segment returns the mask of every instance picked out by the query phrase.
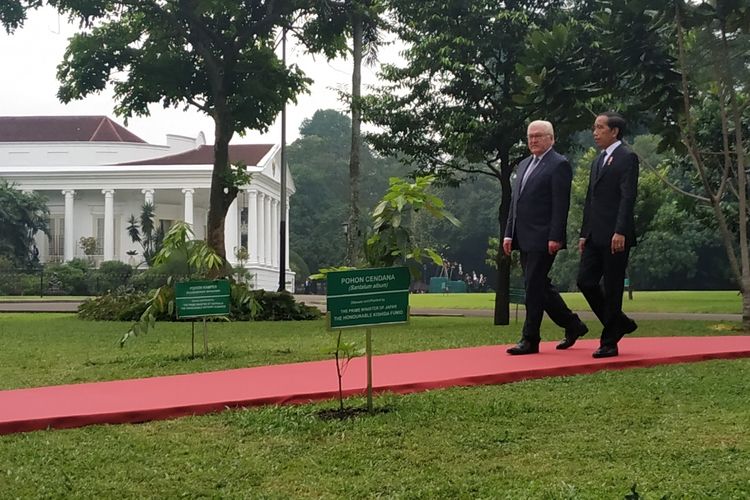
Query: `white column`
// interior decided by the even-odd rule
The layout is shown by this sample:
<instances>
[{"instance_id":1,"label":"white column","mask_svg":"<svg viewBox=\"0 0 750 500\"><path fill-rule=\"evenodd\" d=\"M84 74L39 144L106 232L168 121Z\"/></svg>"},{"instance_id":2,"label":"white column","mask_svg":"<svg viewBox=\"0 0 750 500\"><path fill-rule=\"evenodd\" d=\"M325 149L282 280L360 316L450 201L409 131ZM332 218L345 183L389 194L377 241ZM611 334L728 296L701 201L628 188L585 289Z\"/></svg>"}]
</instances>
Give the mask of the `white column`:
<instances>
[{"instance_id":1,"label":"white column","mask_svg":"<svg viewBox=\"0 0 750 500\"><path fill-rule=\"evenodd\" d=\"M141 191L144 195L144 204L149 204L153 206L154 204L154 194L155 190L153 189L142 189Z\"/></svg>"},{"instance_id":2,"label":"white column","mask_svg":"<svg viewBox=\"0 0 750 500\"><path fill-rule=\"evenodd\" d=\"M290 244L289 239L290 229L290 225L289 212L290 214L289 205L289 197L287 197L286 210L286 216L285 221L286 219L285 234L286 247L285 258L285 269L290 270L289 260L290 252Z\"/></svg>"},{"instance_id":3,"label":"white column","mask_svg":"<svg viewBox=\"0 0 750 500\"><path fill-rule=\"evenodd\" d=\"M235 252L238 246L238 203L236 197L229 207L225 219L224 235L225 239L225 248L227 260L232 264L236 264Z\"/></svg>"},{"instance_id":4,"label":"white column","mask_svg":"<svg viewBox=\"0 0 750 500\"><path fill-rule=\"evenodd\" d=\"M104 230L103 253L103 261L110 261L114 259L114 198L113 200L114 190L110 189L103 189L102 192L105 196L104 209Z\"/></svg>"},{"instance_id":5,"label":"white column","mask_svg":"<svg viewBox=\"0 0 750 500\"><path fill-rule=\"evenodd\" d=\"M249 263L256 263L259 261L258 256L258 236L257 191L253 190L247 190L248 220L248 243Z\"/></svg>"},{"instance_id":6,"label":"white column","mask_svg":"<svg viewBox=\"0 0 750 500\"><path fill-rule=\"evenodd\" d=\"M272 198L271 201L271 264L275 267L279 267L279 239L280 235L279 230L280 230L279 223L279 204L277 200Z\"/></svg>"},{"instance_id":7,"label":"white column","mask_svg":"<svg viewBox=\"0 0 750 500\"><path fill-rule=\"evenodd\" d=\"M272 264L272 226L271 203L271 197L267 195L264 198L264 260L265 264L270 265Z\"/></svg>"},{"instance_id":8,"label":"white column","mask_svg":"<svg viewBox=\"0 0 750 500\"><path fill-rule=\"evenodd\" d=\"M193 226L194 222L193 199L194 189L188 188L184 188L182 192L184 196L184 222L190 225L194 232L196 230Z\"/></svg>"},{"instance_id":9,"label":"white column","mask_svg":"<svg viewBox=\"0 0 750 500\"><path fill-rule=\"evenodd\" d=\"M265 201L264 203L265 196L262 192L258 192L257 199L257 220L258 226L256 246L257 247L258 263L262 265L265 261L265 230L266 226L265 221Z\"/></svg>"},{"instance_id":10,"label":"white column","mask_svg":"<svg viewBox=\"0 0 750 500\"><path fill-rule=\"evenodd\" d=\"M74 226L74 200L75 190L63 190L62 193L65 197L64 208L64 261L70 261L75 257Z\"/></svg>"}]
</instances>

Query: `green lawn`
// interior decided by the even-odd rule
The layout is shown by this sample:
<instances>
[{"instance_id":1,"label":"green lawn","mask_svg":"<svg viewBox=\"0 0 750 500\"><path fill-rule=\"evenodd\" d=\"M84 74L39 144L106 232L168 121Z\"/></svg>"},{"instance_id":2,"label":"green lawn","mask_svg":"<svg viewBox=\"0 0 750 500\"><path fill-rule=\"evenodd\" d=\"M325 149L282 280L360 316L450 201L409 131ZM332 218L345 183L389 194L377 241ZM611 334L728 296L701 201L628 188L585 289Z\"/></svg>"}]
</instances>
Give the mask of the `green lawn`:
<instances>
[{"instance_id":1,"label":"green lawn","mask_svg":"<svg viewBox=\"0 0 750 500\"><path fill-rule=\"evenodd\" d=\"M136 425L116 425L0 436L0 490L3 498L353 498L374 497L425 498L624 498L634 484L643 498L747 498L750 494L750 400L747 396L750 360L733 360L627 370L493 386L439 390L405 396L384 394L374 401L383 412L346 421L322 421L316 413L334 403L256 408ZM189 359L189 324L158 324L156 330L119 349L116 342L127 324L84 322L63 314L0 314L0 385L6 388L199 371L321 358L320 350L330 339L322 321L298 323L214 323L209 328L211 353L208 358ZM406 326L374 330L374 351L379 353L515 342L521 324L493 328L487 318L415 318ZM735 334L736 324L695 321L642 321L636 335L698 335ZM544 323L543 337L558 339L561 333L552 323ZM361 398L347 401L348 406L363 406ZM349 336L363 342L363 333L348 332Z\"/></svg>"},{"instance_id":2,"label":"green lawn","mask_svg":"<svg viewBox=\"0 0 750 500\"><path fill-rule=\"evenodd\" d=\"M629 300L626 296L623 302L623 309L627 312L724 313L741 314L741 296L735 291L634 291L633 300ZM410 296L410 303L411 307L427 308L494 309L494 293L472 293L470 294L414 294ZM589 310L587 303L580 292L569 292L562 295L571 309L578 310Z\"/></svg>"}]
</instances>

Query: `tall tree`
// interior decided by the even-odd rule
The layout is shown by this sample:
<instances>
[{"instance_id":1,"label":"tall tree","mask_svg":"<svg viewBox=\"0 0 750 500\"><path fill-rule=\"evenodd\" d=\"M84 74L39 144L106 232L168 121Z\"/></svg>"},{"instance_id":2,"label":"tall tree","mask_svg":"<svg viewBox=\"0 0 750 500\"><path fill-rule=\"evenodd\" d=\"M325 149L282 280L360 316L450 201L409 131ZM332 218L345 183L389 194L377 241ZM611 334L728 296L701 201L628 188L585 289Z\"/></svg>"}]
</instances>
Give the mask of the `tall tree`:
<instances>
[{"instance_id":1,"label":"tall tree","mask_svg":"<svg viewBox=\"0 0 750 500\"><path fill-rule=\"evenodd\" d=\"M428 0L417 2L410 0L392 0L395 30L408 47L403 53L406 63L403 67L385 65L381 74L386 83L375 96L365 98L365 119L383 127L385 132L373 135L372 142L378 150L401 156L420 174L435 174L442 183L458 184L464 176L489 176L499 183L502 195L497 213L499 236L503 234L509 208L511 188L510 180L514 167L528 153L523 146L527 123L536 118L557 119L549 113L535 114L517 104L516 97L528 85L516 67L528 49L527 39L537 30L549 28L555 19L566 14L564 1L521 0L499 3L493 0ZM495 324L509 324L508 289L510 260L498 251L498 285L495 307Z\"/></svg>"},{"instance_id":2,"label":"tall tree","mask_svg":"<svg viewBox=\"0 0 750 500\"><path fill-rule=\"evenodd\" d=\"M5 180L0 180L0 255L9 258L19 264L26 264L34 260L32 252L35 234L40 231L46 233L48 229L47 222L49 215L45 199L38 193L23 193Z\"/></svg>"},{"instance_id":3,"label":"tall tree","mask_svg":"<svg viewBox=\"0 0 750 500\"><path fill-rule=\"evenodd\" d=\"M304 120L300 128L300 138L289 146L289 161L290 169L294 175L298 189L291 201L290 245L304 260L312 272L322 268L340 266L345 262L342 228L342 222L347 220L349 194L347 177L341 175L349 160L349 149L347 141L351 131L351 121L349 117L335 110L319 110L309 119ZM388 177L393 176L403 176L408 170L392 158L376 157L365 143L360 153L362 161L362 179L361 206L363 215L372 209L388 187ZM366 214L359 220L360 227L366 223Z\"/></svg>"},{"instance_id":4,"label":"tall tree","mask_svg":"<svg viewBox=\"0 0 750 500\"><path fill-rule=\"evenodd\" d=\"M115 113L126 117L149 114L148 104L159 103L166 107L194 107L212 118L215 125L214 154L207 241L221 257L225 257L224 240L224 219L228 208L237 195L238 185L247 181L242 169L230 166L227 146L235 133L242 134L248 129L263 132L272 124L283 105L304 91L309 81L296 66L285 67L274 52L274 35L282 27L290 26L297 17L304 14L314 15L317 4L326 1L224 0L205 2L194 0L133 1L125 0L50 0L59 10L81 20L84 29L71 38L63 60L58 69L61 86L57 96L64 102L82 98L112 85L118 102Z\"/></svg>"},{"instance_id":5,"label":"tall tree","mask_svg":"<svg viewBox=\"0 0 750 500\"><path fill-rule=\"evenodd\" d=\"M362 137L361 132L362 113L361 90L361 74L363 62L371 63L375 61L381 41L381 33L384 28L383 14L384 4L379 0L344 0L330 2L328 6L328 17L320 17L308 24L303 38L313 50L324 50L329 57L340 56L352 56L352 75L351 94L343 97L348 100L351 116L351 135L349 165L349 209L346 239L346 261L348 265L356 265L361 257L361 222L360 189Z\"/></svg>"},{"instance_id":6,"label":"tall tree","mask_svg":"<svg viewBox=\"0 0 750 500\"><path fill-rule=\"evenodd\" d=\"M748 103L750 99L750 89L748 85L748 49L750 45L750 1L737 0L729 2L707 2L694 6L674 2L674 22L677 34L677 52L678 66L682 73L683 107L679 123L683 142L701 183L702 192L713 210L732 270L743 296L743 328L750 331L750 250L748 242L748 188L746 162L748 146ZM692 32L701 42L700 48L706 50L710 66L715 71L712 79L701 78L689 71L687 53L690 48L686 35ZM714 130L720 129L720 143L705 133L705 127L700 127L698 112L711 104L715 104L713 116ZM737 200L737 211L727 213L727 197ZM737 59L745 61L738 71L734 63Z\"/></svg>"},{"instance_id":7,"label":"tall tree","mask_svg":"<svg viewBox=\"0 0 750 500\"><path fill-rule=\"evenodd\" d=\"M672 146L692 163L695 184L682 187L669 178L661 177L665 183L696 202L710 207L736 281L743 294L743 326L750 331L750 250L748 246L748 220L746 158L748 130L748 103L750 99L748 54L750 27L750 2L743 0L720 2L685 2L681 0L634 1L617 0L612 2L591 2L600 8L589 22L556 27L541 37L537 46L539 56L521 69L532 83L526 99L535 102L556 102L556 87L567 74L570 82L568 98L577 102L611 102L616 98L633 112L640 111L639 118L663 138L664 146ZM575 35L550 47L543 44L554 37L555 30L588 33L589 39L596 40L594 56L584 62L571 57L578 48ZM561 68L559 59L571 62ZM590 91L585 95L580 91L581 87Z\"/></svg>"}]
</instances>

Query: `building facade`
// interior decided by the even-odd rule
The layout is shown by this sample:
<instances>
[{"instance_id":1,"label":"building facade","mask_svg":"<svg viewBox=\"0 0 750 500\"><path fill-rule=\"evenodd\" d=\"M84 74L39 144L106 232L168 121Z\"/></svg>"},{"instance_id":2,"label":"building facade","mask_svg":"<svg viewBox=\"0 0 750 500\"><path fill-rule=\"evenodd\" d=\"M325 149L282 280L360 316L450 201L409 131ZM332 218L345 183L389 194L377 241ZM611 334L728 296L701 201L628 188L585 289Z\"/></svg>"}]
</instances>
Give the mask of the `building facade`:
<instances>
[{"instance_id":1,"label":"building facade","mask_svg":"<svg viewBox=\"0 0 750 500\"><path fill-rule=\"evenodd\" d=\"M39 192L45 196L50 213L49 235L39 234L36 241L41 262L67 261L85 256L79 240L94 236L98 245L92 257L95 262L116 260L143 266L140 245L131 241L127 229L130 216L139 217L144 203L152 203L155 213L155 223L167 230L177 219L190 223L197 239L205 239L213 163L213 146L205 144L203 133L194 138L168 135L166 145L149 144L105 116L82 116L78 117L0 117L0 175L21 190ZM251 183L241 188L225 219L225 242L227 259L234 265L242 265L250 271L253 287L271 290L277 289L281 264L286 268L287 290L294 290L294 276L289 267L288 254L289 228L288 197L286 205L286 230L283 237L280 232L281 206L281 169L280 146L271 144L230 145L230 162L244 164L252 177ZM279 262L281 238L287 241L286 263ZM294 194L295 186L287 169L287 196ZM248 258L238 262L238 251L244 247Z\"/></svg>"}]
</instances>

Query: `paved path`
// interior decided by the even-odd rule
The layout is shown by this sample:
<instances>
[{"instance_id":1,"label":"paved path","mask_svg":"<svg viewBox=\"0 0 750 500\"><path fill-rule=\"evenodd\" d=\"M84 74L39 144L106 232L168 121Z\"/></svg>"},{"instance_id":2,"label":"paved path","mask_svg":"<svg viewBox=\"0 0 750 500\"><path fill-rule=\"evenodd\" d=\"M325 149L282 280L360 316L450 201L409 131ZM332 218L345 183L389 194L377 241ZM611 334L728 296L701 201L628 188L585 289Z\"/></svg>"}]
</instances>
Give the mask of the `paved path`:
<instances>
[{"instance_id":1,"label":"paved path","mask_svg":"<svg viewBox=\"0 0 750 500\"><path fill-rule=\"evenodd\" d=\"M0 301L0 312L75 312L81 302L75 301L19 301ZM676 313L632 312L628 312L627 315L637 320L693 320L739 322L742 318L741 314ZM411 308L411 315L419 316L492 317L494 313L488 309L446 309L424 308ZM321 311L326 312L326 297L322 295L296 295L296 299L309 305L318 307ZM593 321L594 315L589 311L575 311L584 319ZM525 312L523 308L519 308L518 314L519 322L524 318ZM515 309L511 308L511 322L515 321Z\"/></svg>"},{"instance_id":2,"label":"paved path","mask_svg":"<svg viewBox=\"0 0 750 500\"><path fill-rule=\"evenodd\" d=\"M4 301L0 303L0 312L76 312L80 302L76 301Z\"/></svg>"}]
</instances>

